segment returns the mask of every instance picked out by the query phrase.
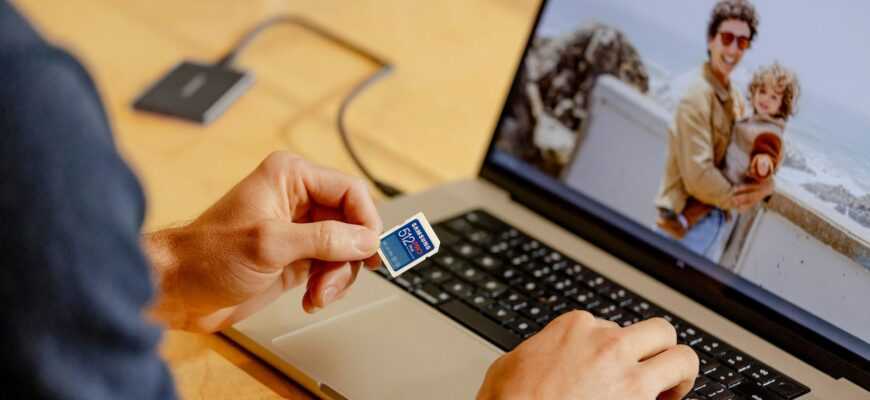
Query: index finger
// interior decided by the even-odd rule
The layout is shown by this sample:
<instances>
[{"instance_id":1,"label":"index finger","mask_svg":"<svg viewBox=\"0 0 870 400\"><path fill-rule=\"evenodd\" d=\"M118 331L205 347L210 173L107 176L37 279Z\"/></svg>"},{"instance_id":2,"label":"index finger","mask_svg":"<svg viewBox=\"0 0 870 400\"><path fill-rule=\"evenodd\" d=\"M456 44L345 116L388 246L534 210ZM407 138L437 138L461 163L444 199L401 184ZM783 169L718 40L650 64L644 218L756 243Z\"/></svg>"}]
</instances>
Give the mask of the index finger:
<instances>
[{"instance_id":1,"label":"index finger","mask_svg":"<svg viewBox=\"0 0 870 400\"><path fill-rule=\"evenodd\" d=\"M643 362L638 365L647 388L651 391L651 398L655 398L661 394L663 399L672 400L682 399L691 389L699 370L699 362L697 354L689 347L684 345L677 345Z\"/></svg>"},{"instance_id":2,"label":"index finger","mask_svg":"<svg viewBox=\"0 0 870 400\"><path fill-rule=\"evenodd\" d=\"M634 361L640 361L656 355L665 350L675 345L677 341L677 335L673 326L663 318L652 318L634 324L622 329L622 334L627 336L627 342L631 343L633 352Z\"/></svg>"},{"instance_id":3,"label":"index finger","mask_svg":"<svg viewBox=\"0 0 870 400\"><path fill-rule=\"evenodd\" d=\"M311 200L321 205L333 208L341 209L348 223L359 224L367 227L379 233L383 230L383 224L367 186L363 180L342 173L335 170L314 165L309 163L302 175L302 181Z\"/></svg>"}]
</instances>

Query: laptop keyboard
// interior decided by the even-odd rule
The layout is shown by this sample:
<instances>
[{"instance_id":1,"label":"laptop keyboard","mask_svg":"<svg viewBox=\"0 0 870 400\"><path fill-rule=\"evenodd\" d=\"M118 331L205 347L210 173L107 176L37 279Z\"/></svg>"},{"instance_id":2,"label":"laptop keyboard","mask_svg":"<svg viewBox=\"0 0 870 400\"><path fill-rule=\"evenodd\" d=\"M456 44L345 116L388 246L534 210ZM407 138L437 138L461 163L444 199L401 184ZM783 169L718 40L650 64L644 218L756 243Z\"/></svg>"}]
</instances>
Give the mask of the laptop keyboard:
<instances>
[{"instance_id":1,"label":"laptop keyboard","mask_svg":"<svg viewBox=\"0 0 870 400\"><path fill-rule=\"evenodd\" d=\"M693 390L685 399L705 399L730 400L794 399L810 391L806 386L764 364L662 308L604 277L588 267L567 257L482 210L474 210L433 226L442 244L439 253L412 270L390 281L483 337L504 351L510 351L524 339L536 333L557 316L574 309L586 310L598 317L626 326L651 317L663 317L674 325L678 334L678 342L688 345L696 351L700 360L700 371ZM389 273L381 268L378 273L389 280Z\"/></svg>"}]
</instances>

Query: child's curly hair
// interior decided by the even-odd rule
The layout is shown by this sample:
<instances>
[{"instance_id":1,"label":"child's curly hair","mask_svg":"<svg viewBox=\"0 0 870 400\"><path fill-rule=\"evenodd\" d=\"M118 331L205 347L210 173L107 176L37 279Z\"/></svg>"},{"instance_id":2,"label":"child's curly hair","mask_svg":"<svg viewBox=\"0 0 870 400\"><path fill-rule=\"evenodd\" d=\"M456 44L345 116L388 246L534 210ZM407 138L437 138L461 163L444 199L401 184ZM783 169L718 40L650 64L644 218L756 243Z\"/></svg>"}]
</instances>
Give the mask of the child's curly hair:
<instances>
[{"instance_id":1,"label":"child's curly hair","mask_svg":"<svg viewBox=\"0 0 870 400\"><path fill-rule=\"evenodd\" d=\"M748 87L748 94L751 102L756 90L767 84L776 91L783 94L779 112L773 116L786 120L797 112L796 107L800 91L800 86L796 74L790 70L776 62L771 65L759 68L753 75Z\"/></svg>"}]
</instances>

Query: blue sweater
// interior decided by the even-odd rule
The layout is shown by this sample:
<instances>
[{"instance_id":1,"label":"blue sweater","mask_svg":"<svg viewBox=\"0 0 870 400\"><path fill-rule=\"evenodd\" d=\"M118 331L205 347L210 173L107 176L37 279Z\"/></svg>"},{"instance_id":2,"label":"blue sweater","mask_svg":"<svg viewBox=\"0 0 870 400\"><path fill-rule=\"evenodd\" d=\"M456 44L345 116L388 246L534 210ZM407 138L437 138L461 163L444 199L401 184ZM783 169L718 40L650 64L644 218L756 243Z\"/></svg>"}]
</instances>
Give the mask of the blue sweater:
<instances>
[{"instance_id":1,"label":"blue sweater","mask_svg":"<svg viewBox=\"0 0 870 400\"><path fill-rule=\"evenodd\" d=\"M140 231L146 206L140 184L115 149L106 115L92 81L79 63L66 52L47 44L5 0L0 0L0 350L1 398L90 399L169 399L175 396L171 377L156 351L162 330L143 319L143 312L154 295L148 263L139 245Z\"/></svg>"}]
</instances>

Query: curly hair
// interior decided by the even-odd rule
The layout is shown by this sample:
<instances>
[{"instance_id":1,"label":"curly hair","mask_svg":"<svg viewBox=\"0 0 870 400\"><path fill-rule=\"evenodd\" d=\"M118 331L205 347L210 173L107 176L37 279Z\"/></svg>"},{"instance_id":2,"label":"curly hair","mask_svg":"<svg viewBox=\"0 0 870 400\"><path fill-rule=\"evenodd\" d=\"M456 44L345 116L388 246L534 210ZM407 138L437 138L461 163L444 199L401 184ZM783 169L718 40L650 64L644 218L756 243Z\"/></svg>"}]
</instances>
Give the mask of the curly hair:
<instances>
[{"instance_id":1,"label":"curly hair","mask_svg":"<svg viewBox=\"0 0 870 400\"><path fill-rule=\"evenodd\" d=\"M776 92L782 93L780 108L775 116L786 120L795 114L797 102L800 92L800 85L796 74L775 61L773 64L759 68L753 75L748 87L750 103L757 90L766 84L773 88Z\"/></svg>"},{"instance_id":2,"label":"curly hair","mask_svg":"<svg viewBox=\"0 0 870 400\"><path fill-rule=\"evenodd\" d=\"M707 35L707 39L710 40L716 36L721 25L724 21L734 19L746 22L750 29L750 41L754 39L759 25L759 18L755 8L748 0L720 0L714 7L708 24Z\"/></svg>"}]
</instances>

